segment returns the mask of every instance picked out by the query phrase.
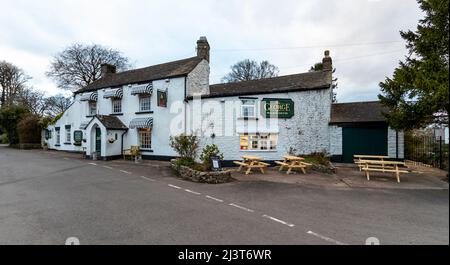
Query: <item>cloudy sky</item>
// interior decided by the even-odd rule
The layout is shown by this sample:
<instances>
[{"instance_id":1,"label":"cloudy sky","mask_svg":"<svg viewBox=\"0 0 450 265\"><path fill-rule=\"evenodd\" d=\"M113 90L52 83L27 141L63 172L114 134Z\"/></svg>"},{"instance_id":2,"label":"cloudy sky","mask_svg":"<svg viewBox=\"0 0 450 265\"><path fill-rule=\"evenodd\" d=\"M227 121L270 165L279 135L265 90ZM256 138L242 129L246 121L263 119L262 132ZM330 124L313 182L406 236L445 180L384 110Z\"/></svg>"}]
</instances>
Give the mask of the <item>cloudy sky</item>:
<instances>
[{"instance_id":1,"label":"cloudy sky","mask_svg":"<svg viewBox=\"0 0 450 265\"><path fill-rule=\"evenodd\" d=\"M230 65L242 59L268 60L279 67L281 75L305 72L315 63L321 61L325 48L330 50L338 80L338 102L366 100L376 100L379 92L378 83L391 74L398 63L407 53L398 30L414 29L422 14L415 0L322 0L264 1L260 0L148 1L131 0L115 1L108 0L66 1L0 0L1 13L0 20L0 60L6 60L20 67L33 78L31 82L34 88L44 91L51 95L61 92L52 81L45 76L51 57L74 42L91 44L96 43L119 50L129 57L136 68L194 56L196 39L206 35L211 46L211 83L218 83L229 70Z\"/></svg>"}]
</instances>

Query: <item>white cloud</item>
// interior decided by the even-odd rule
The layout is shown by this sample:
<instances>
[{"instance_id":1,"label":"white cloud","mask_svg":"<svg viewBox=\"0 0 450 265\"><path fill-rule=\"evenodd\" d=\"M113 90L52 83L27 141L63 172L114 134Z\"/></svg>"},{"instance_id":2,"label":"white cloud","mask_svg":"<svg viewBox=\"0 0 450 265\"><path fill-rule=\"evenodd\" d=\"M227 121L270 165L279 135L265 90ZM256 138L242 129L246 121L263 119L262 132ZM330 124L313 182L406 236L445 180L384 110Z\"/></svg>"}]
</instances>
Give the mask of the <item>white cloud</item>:
<instances>
[{"instance_id":1,"label":"white cloud","mask_svg":"<svg viewBox=\"0 0 450 265\"><path fill-rule=\"evenodd\" d=\"M375 100L379 92L378 83L391 73L406 52L403 42L386 43L375 45L346 46L342 44L368 43L390 41L401 41L399 30L414 29L421 14L416 2L412 0L380 1L341 0L337 1L255 1L146 1L86 1L1 1L2 13L9 15L0 17L0 60L7 60L22 68L33 77L32 86L54 95L61 91L45 76L51 57L73 42L96 43L119 49L134 62L137 68L195 55L195 42L199 36L207 36L211 46L211 82L216 83L228 72L229 66L239 60L247 58L258 60L266 59L279 66L282 75L307 71L311 65L321 60L325 49L330 49L339 82L338 101ZM254 50L262 48L300 47L304 48L288 49L272 49Z\"/></svg>"}]
</instances>

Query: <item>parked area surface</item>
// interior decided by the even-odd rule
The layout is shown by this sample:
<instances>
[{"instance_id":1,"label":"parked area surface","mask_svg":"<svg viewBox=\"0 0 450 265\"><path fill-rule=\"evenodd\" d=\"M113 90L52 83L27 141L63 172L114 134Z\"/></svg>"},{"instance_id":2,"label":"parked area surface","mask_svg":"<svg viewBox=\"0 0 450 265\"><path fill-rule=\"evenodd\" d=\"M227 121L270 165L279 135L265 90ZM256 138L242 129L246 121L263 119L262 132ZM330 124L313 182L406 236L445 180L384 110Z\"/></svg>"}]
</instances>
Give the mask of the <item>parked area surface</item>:
<instances>
[{"instance_id":1,"label":"parked area surface","mask_svg":"<svg viewBox=\"0 0 450 265\"><path fill-rule=\"evenodd\" d=\"M255 173L247 175L237 172L233 172L232 177L241 181L256 181L254 180L282 183L303 185L318 186L325 188L338 188L342 189L349 188L362 188L401 189L449 189L449 183L445 181L447 172L438 169L426 167L411 166L407 169L412 173L401 174L401 182L397 183L396 179L393 173L371 172L369 182L367 179L364 172L359 171L357 167L353 164L336 164L337 170L336 174L330 174L322 173L310 170L307 170L307 174L298 173L286 175L285 171L279 172L277 168L272 168L264 174L260 174L256 169ZM235 167L230 169L235 171Z\"/></svg>"},{"instance_id":2,"label":"parked area surface","mask_svg":"<svg viewBox=\"0 0 450 265\"><path fill-rule=\"evenodd\" d=\"M235 181L230 183L214 185L193 183L176 178L166 162L148 161L138 164L128 161L101 161L83 160L76 154L36 150L26 151L0 147L0 244L63 244L68 237L77 237L81 244L364 244L367 237L377 237L382 244L449 244L449 198L447 189L375 189L344 187L320 187L312 185L296 185L266 181Z\"/></svg>"}]
</instances>

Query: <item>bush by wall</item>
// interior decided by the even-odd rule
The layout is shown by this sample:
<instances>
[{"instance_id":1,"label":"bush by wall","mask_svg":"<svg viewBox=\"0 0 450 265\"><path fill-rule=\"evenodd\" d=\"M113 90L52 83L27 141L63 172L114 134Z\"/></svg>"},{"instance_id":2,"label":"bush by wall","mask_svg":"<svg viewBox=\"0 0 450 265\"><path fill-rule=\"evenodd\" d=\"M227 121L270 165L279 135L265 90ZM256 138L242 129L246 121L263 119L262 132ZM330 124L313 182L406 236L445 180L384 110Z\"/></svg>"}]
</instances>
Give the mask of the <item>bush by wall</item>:
<instances>
[{"instance_id":1,"label":"bush by wall","mask_svg":"<svg viewBox=\"0 0 450 265\"><path fill-rule=\"evenodd\" d=\"M20 144L39 144L41 141L41 137L42 125L40 117L37 115L30 114L21 118L17 124L17 130Z\"/></svg>"},{"instance_id":2,"label":"bush by wall","mask_svg":"<svg viewBox=\"0 0 450 265\"><path fill-rule=\"evenodd\" d=\"M19 142L19 138L17 130L17 124L20 119L25 115L29 114L29 110L23 107L17 106L10 106L12 107L7 107L0 109L0 126L2 129L2 131L6 132L10 144L18 144Z\"/></svg>"}]
</instances>

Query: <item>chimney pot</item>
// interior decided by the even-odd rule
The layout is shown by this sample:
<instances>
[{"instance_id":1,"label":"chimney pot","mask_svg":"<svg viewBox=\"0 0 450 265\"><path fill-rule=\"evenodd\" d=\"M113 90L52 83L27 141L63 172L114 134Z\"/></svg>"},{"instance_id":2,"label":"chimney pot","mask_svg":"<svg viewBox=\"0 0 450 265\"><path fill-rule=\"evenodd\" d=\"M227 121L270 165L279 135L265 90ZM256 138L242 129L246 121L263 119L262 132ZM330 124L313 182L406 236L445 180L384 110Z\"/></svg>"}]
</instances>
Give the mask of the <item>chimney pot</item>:
<instances>
[{"instance_id":1,"label":"chimney pot","mask_svg":"<svg viewBox=\"0 0 450 265\"><path fill-rule=\"evenodd\" d=\"M331 59L329 50L325 50L324 54L324 58L322 59L323 71L332 71L332 59Z\"/></svg>"},{"instance_id":2,"label":"chimney pot","mask_svg":"<svg viewBox=\"0 0 450 265\"><path fill-rule=\"evenodd\" d=\"M205 36L201 36L197 42L197 56L206 60L209 62L210 52L210 47L206 37Z\"/></svg>"}]
</instances>

